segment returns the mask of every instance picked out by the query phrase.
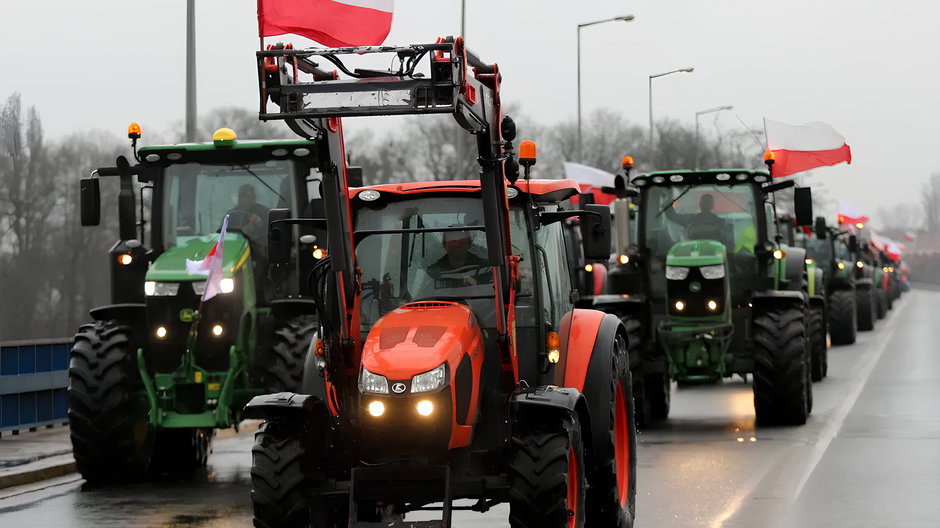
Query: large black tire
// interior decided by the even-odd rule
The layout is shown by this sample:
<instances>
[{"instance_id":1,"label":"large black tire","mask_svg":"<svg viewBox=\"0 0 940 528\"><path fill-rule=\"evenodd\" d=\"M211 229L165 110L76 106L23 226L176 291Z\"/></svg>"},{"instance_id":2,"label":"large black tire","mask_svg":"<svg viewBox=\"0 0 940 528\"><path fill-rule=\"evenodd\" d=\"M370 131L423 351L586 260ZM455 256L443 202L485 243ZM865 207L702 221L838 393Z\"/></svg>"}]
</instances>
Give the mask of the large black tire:
<instances>
[{"instance_id":1,"label":"large black tire","mask_svg":"<svg viewBox=\"0 0 940 528\"><path fill-rule=\"evenodd\" d=\"M777 305L755 314L753 325L754 347L754 357L753 388L757 425L800 425L806 422L809 411L809 398L811 387L808 372L808 343L803 305Z\"/></svg>"},{"instance_id":2,"label":"large black tire","mask_svg":"<svg viewBox=\"0 0 940 528\"><path fill-rule=\"evenodd\" d=\"M211 450L212 438L214 433L213 429L185 428L183 429L163 429L156 432L154 448L149 472L156 477L163 474L178 475L200 469L205 467Z\"/></svg>"},{"instance_id":3,"label":"large black tire","mask_svg":"<svg viewBox=\"0 0 940 528\"><path fill-rule=\"evenodd\" d=\"M877 319L876 304L873 295L873 289L869 286L856 289L857 327L858 331L870 331L874 329L875 320Z\"/></svg>"},{"instance_id":4,"label":"large black tire","mask_svg":"<svg viewBox=\"0 0 940 528\"><path fill-rule=\"evenodd\" d=\"M642 369L642 364L640 359L640 368L635 371L631 371L633 402L635 410L635 419L638 426L645 426L649 421L649 414L650 410L648 401L646 397L644 379L638 375ZM621 316L620 318L626 330L627 336L627 348L630 366L636 362L636 359L641 353L642 336L641 331L642 326L639 320L628 316Z\"/></svg>"},{"instance_id":5,"label":"large black tire","mask_svg":"<svg viewBox=\"0 0 940 528\"><path fill-rule=\"evenodd\" d=\"M879 287L874 290L876 303L876 311L877 319L883 319L886 317L888 309L887 305L886 294L884 290Z\"/></svg>"},{"instance_id":6,"label":"large black tire","mask_svg":"<svg viewBox=\"0 0 940 528\"><path fill-rule=\"evenodd\" d=\"M577 418L561 418L541 415L520 418L514 424L510 457L509 523L512 528L584 528L585 523L586 476L580 424ZM574 523L570 522L569 516L574 516Z\"/></svg>"},{"instance_id":7,"label":"large black tire","mask_svg":"<svg viewBox=\"0 0 940 528\"><path fill-rule=\"evenodd\" d=\"M827 348L824 309L818 306L812 306L807 312L807 329L810 351L811 379L814 383L820 381L827 375Z\"/></svg>"},{"instance_id":8,"label":"large black tire","mask_svg":"<svg viewBox=\"0 0 940 528\"><path fill-rule=\"evenodd\" d=\"M650 420L653 422L663 421L667 419L670 411L671 403L671 381L666 373L653 373L645 375L645 388L650 410Z\"/></svg>"},{"instance_id":9,"label":"large black tire","mask_svg":"<svg viewBox=\"0 0 940 528\"><path fill-rule=\"evenodd\" d=\"M70 353L69 384L67 395L71 442L78 472L91 484L102 484L133 481L145 477L153 447L153 433L146 410L139 408L137 394L142 385L136 362L136 348L133 344L130 328L113 321L98 321L92 324L83 325L76 336Z\"/></svg>"},{"instance_id":10,"label":"large black tire","mask_svg":"<svg viewBox=\"0 0 940 528\"><path fill-rule=\"evenodd\" d=\"M858 318L856 302L857 293L851 290L846 289L834 291L830 296L828 304L829 322L829 332L832 344L840 346L853 344L856 340L858 325Z\"/></svg>"},{"instance_id":11,"label":"large black tire","mask_svg":"<svg viewBox=\"0 0 940 528\"><path fill-rule=\"evenodd\" d=\"M323 444L309 445L309 440L327 443L323 430L305 433L302 424L284 421L269 421L262 424L255 436L255 443L252 449L251 481L252 485L251 496L254 513L254 527L259 528L330 528L341 525L346 527L346 521L334 517L335 507L325 499L311 496L311 490L317 479L323 476L321 463L324 456ZM348 508L347 501L341 501L343 506Z\"/></svg>"},{"instance_id":12,"label":"large black tire","mask_svg":"<svg viewBox=\"0 0 940 528\"><path fill-rule=\"evenodd\" d=\"M635 514L636 478L636 424L630 371L628 367L627 345L625 336L618 334L615 338L611 355L605 374L609 382L585 387L585 395L591 415L594 451L589 472L589 483L586 502L586 522L591 526L603 526L613 528L632 528ZM589 379L593 379L593 373L589 371Z\"/></svg>"},{"instance_id":13,"label":"large black tire","mask_svg":"<svg viewBox=\"0 0 940 528\"><path fill-rule=\"evenodd\" d=\"M301 392L304 360L312 338L317 326L312 317L302 317L288 321L275 331L271 348L265 367L266 371L265 386L269 392Z\"/></svg>"}]
</instances>

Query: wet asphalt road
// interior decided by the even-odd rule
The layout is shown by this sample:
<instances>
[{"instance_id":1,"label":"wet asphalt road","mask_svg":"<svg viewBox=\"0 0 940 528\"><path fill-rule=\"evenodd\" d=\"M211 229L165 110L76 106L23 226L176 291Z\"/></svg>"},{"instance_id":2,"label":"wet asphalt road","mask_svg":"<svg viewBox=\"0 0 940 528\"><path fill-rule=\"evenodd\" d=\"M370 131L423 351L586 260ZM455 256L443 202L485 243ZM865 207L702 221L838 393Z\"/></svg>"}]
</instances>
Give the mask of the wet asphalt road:
<instances>
[{"instance_id":1,"label":"wet asphalt road","mask_svg":"<svg viewBox=\"0 0 940 528\"><path fill-rule=\"evenodd\" d=\"M809 423L802 427L755 429L750 385L736 378L719 386L673 389L673 412L667 424L640 433L637 527L934 527L940 526L940 356L935 335L940 304L940 291L916 291L906 296L874 331L861 334L855 346L831 348L829 377L815 386L815 407ZM106 489L85 489L76 475L27 487L0 491L0 525L4 527L220 527L251 526L248 474L251 437L217 440L208 472L186 482L165 482ZM498 507L487 514L455 513L455 526L462 528L505 528L507 507Z\"/></svg>"}]
</instances>

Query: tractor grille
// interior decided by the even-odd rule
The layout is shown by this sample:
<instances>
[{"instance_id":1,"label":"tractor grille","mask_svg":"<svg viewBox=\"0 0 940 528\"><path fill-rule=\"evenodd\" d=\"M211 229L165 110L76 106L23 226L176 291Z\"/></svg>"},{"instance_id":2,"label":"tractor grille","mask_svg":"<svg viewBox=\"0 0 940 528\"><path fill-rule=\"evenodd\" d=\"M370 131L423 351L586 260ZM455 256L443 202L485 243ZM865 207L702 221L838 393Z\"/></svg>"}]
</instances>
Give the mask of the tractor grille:
<instances>
[{"instance_id":1,"label":"tractor grille","mask_svg":"<svg viewBox=\"0 0 940 528\"><path fill-rule=\"evenodd\" d=\"M703 278L698 267L691 267L687 278L683 280L667 280L667 296L668 312L671 316L684 317L704 317L717 315L724 312L726 307L723 305L728 301L725 297L725 278L708 280ZM708 310L706 306L707 300L714 300L718 302L718 309L713 312ZM679 299L685 303L685 308L681 312L676 310L675 303ZM699 291L693 291L693 283L698 283Z\"/></svg>"}]
</instances>

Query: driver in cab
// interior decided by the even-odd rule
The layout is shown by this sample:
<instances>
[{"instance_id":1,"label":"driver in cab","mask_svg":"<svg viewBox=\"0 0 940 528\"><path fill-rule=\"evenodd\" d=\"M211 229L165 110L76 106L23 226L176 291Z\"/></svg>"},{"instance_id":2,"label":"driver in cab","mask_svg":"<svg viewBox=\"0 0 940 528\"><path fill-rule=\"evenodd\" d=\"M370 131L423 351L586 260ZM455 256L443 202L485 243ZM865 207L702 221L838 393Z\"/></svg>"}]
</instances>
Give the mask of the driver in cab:
<instances>
[{"instance_id":1,"label":"driver in cab","mask_svg":"<svg viewBox=\"0 0 940 528\"><path fill-rule=\"evenodd\" d=\"M266 241L265 235L266 231L265 223L267 218L268 208L256 202L256 190L251 184L244 184L238 189L237 205L228 212L229 218L229 226L239 230L254 244L265 245Z\"/></svg>"},{"instance_id":2,"label":"driver in cab","mask_svg":"<svg viewBox=\"0 0 940 528\"><path fill-rule=\"evenodd\" d=\"M474 286L478 284L492 281L492 270L486 260L470 251L473 246L471 233L467 231L446 231L443 235L443 247L446 253L427 268L428 274L434 278L436 287Z\"/></svg>"}]
</instances>

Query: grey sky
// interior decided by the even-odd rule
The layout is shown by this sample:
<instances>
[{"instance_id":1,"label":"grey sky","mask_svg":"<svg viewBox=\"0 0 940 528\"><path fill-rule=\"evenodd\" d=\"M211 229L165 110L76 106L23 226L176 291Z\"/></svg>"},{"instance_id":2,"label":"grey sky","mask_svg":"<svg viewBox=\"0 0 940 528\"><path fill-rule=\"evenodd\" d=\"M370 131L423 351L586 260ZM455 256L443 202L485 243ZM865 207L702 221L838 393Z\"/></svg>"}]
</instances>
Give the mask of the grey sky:
<instances>
[{"instance_id":1,"label":"grey sky","mask_svg":"<svg viewBox=\"0 0 940 528\"><path fill-rule=\"evenodd\" d=\"M696 111L730 103L735 111L720 114L716 125L727 132L742 129L734 115L756 126L764 116L794 124L825 120L842 133L853 148L854 164L816 170L812 183L826 185L828 195L872 212L882 203L915 202L921 180L940 167L933 155L939 138L935 128L940 119L940 72L935 67L940 45L940 2L925 0L887 3L862 0L666 0L652 1L468 0L467 42L483 59L498 62L504 75L504 97L522 104L525 113L546 124L575 116L575 23L633 13L636 21L611 23L583 30L583 102L585 114L598 107L612 107L645 127L647 120L647 75L687 66L695 66L695 72L654 79L654 109L657 117L667 116L691 123ZM2 13L0 97L20 90L26 103L38 107L49 137L58 138L71 131L98 128L121 133L129 121L139 121L146 130L163 130L184 117L184 0L54 0L45 2L4 2ZM255 0L197 0L200 111L232 105L255 109L258 100L253 54L257 48ZM436 36L459 33L459 0L397 0L394 26L387 42L400 44L433 40ZM712 128L712 116L702 122ZM298 44L304 39L285 37Z\"/></svg>"}]
</instances>

